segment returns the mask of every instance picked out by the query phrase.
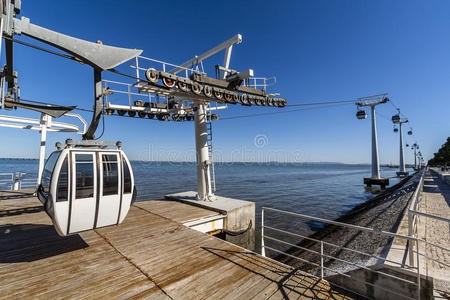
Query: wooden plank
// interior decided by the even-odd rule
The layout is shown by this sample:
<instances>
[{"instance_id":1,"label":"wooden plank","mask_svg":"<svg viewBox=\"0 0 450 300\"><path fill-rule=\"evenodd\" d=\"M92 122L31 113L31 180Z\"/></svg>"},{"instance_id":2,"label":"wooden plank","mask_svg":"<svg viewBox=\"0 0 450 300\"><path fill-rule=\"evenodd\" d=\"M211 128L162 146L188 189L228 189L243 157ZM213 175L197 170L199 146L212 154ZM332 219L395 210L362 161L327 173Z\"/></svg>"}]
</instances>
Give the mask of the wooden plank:
<instances>
[{"instance_id":1,"label":"wooden plank","mask_svg":"<svg viewBox=\"0 0 450 300\"><path fill-rule=\"evenodd\" d=\"M227 298L261 299L296 298L300 296L323 298L330 296L339 299L343 296L333 291L328 284L312 278L292 268L229 243L185 227L179 223L196 218L205 218L219 213L173 201L148 201L138 203L130 209L129 215L121 225L102 228L67 237L59 237L54 230L49 219L35 197L8 200L0 200L0 298L58 298L62 295L66 298L89 299L97 298L138 299L144 298L159 299L169 299L168 295L176 299Z\"/></svg>"},{"instance_id":2,"label":"wooden plank","mask_svg":"<svg viewBox=\"0 0 450 300\"><path fill-rule=\"evenodd\" d=\"M136 206L143 208L150 211L155 214L168 218L179 223L196 220L212 216L221 215L217 212L198 207L186 204L181 202L170 200L152 200L148 201L137 202Z\"/></svg>"}]
</instances>

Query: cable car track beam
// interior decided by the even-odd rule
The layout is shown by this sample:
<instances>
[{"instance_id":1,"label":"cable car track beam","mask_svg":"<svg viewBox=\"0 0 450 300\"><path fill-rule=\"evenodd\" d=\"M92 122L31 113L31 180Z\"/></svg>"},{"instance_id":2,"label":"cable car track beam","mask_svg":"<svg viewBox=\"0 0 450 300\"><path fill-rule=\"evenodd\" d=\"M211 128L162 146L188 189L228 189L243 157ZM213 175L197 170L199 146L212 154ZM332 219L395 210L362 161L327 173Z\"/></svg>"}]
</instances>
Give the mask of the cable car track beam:
<instances>
[{"instance_id":1,"label":"cable car track beam","mask_svg":"<svg viewBox=\"0 0 450 300\"><path fill-rule=\"evenodd\" d=\"M223 50L231 47L232 45L241 43L242 41L242 34L238 34L224 42L207 51L202 54L191 59L182 64L178 67L170 71L169 73L176 74L177 74L182 71L186 68L192 67L193 65L198 64L207 58ZM227 55L231 57L231 49L230 49L228 50L227 51ZM227 60L227 58L224 59Z\"/></svg>"}]
</instances>

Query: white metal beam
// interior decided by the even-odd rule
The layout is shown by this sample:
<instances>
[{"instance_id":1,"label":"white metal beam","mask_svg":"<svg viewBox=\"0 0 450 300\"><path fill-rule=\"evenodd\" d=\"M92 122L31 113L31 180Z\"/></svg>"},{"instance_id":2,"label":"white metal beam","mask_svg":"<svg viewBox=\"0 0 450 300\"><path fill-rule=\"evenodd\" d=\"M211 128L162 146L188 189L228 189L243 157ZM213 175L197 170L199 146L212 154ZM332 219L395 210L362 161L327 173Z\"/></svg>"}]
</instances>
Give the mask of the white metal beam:
<instances>
[{"instance_id":1,"label":"white metal beam","mask_svg":"<svg viewBox=\"0 0 450 300\"><path fill-rule=\"evenodd\" d=\"M189 60L178 67L170 71L170 73L176 74L182 71L186 68L190 68L192 65L200 63L200 62L209 57L225 49L229 48L229 55L231 55L231 50L230 46L241 43L242 41L242 36L241 34L237 34L228 40L220 44L206 52Z\"/></svg>"}]
</instances>

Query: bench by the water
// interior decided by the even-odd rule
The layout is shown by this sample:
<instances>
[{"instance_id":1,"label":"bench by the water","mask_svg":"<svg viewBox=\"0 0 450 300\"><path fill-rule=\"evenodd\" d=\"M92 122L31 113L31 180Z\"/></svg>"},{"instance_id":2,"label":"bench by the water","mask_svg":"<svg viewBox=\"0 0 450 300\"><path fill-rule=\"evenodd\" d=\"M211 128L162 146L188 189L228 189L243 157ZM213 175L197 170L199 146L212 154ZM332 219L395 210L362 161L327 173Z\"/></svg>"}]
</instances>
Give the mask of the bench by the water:
<instances>
[{"instance_id":1,"label":"bench by the water","mask_svg":"<svg viewBox=\"0 0 450 300\"><path fill-rule=\"evenodd\" d=\"M231 298L250 299L300 298L343 299L348 297L335 290L325 281L319 280L283 264L261 256L214 237L199 232L180 224L191 219L211 216L214 212L177 202L155 201L138 202L134 205L123 224L116 226L89 231L63 238L57 235L39 201L35 197L21 198L16 194L0 193L0 298L93 298L171 298L176 299Z\"/></svg>"}]
</instances>

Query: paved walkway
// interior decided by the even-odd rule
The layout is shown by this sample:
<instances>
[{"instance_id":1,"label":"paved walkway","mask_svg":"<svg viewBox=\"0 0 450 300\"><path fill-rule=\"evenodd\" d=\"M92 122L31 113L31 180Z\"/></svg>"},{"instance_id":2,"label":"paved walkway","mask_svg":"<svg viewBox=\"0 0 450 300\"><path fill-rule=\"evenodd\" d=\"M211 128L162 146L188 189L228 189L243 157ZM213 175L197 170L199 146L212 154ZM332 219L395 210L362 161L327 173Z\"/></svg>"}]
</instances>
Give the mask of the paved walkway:
<instances>
[{"instance_id":1,"label":"paved walkway","mask_svg":"<svg viewBox=\"0 0 450 300\"><path fill-rule=\"evenodd\" d=\"M445 183L433 172L427 171L424 178L424 184L422 198L420 203L419 210L426 213L446 218L450 218L450 185ZM419 237L427 241L441 246L450 249L450 223L432 218L421 216L419 219L418 233ZM450 279L450 268L427 258L425 265L423 265L426 269L426 274L434 278L449 281ZM438 248L430 245L426 247L426 254L427 256L450 265L450 252Z\"/></svg>"}]
</instances>

